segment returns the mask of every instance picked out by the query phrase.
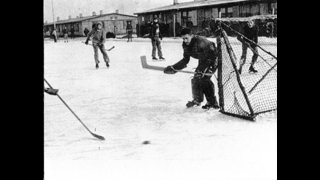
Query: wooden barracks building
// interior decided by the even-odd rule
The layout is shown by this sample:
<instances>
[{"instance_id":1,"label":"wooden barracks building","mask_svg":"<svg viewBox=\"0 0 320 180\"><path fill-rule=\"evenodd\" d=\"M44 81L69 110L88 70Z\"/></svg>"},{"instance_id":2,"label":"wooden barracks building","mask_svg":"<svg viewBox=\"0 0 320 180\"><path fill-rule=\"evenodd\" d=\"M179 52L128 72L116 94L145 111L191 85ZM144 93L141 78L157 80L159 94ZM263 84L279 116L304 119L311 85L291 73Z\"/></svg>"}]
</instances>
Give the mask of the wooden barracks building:
<instances>
[{"instance_id":1,"label":"wooden barracks building","mask_svg":"<svg viewBox=\"0 0 320 180\"><path fill-rule=\"evenodd\" d=\"M264 15L268 16L269 15L273 16L273 21L277 16L277 0L194 0L189 2L179 3L178 0L173 0L173 4L148 10L141 12L133 13L138 16L138 20L137 33L138 37L143 36L148 33L148 24L154 20L152 19L156 16L158 17L160 24L160 28L162 27L165 36L179 36L178 32L181 28L186 27L190 27L194 32L198 32L204 29L205 23L214 19L221 18L237 18L255 16Z\"/></svg>"},{"instance_id":2,"label":"wooden barracks building","mask_svg":"<svg viewBox=\"0 0 320 180\"><path fill-rule=\"evenodd\" d=\"M120 14L118 10L114 13L103 14L103 10L100 10L100 14L98 15L94 12L93 11L91 16L82 16L82 14L81 14L75 18L71 18L69 15L69 19L65 20L60 20L59 16L57 19L53 24L53 22L49 23L44 23L43 30L45 34L45 36L49 36L52 32L55 24L59 36L62 36L62 31L65 26L70 31L71 27L73 27L75 31L75 36L84 36L84 30L86 27L89 31L92 30L92 26L94 23L99 21L103 23L103 28L108 32L110 32L116 34L126 34L126 29L128 22L131 22L133 29L133 33L136 33L137 16L132 15Z\"/></svg>"}]
</instances>

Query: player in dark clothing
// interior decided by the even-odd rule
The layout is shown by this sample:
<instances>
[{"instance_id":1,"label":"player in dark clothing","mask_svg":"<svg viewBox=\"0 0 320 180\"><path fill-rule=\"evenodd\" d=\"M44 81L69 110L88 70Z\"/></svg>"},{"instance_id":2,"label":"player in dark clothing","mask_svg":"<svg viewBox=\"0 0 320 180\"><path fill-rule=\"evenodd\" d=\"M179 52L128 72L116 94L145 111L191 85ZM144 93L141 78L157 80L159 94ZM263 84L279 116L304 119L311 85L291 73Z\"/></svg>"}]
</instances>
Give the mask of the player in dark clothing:
<instances>
[{"instance_id":1,"label":"player in dark clothing","mask_svg":"<svg viewBox=\"0 0 320 180\"><path fill-rule=\"evenodd\" d=\"M210 76L205 75L202 73L209 73L214 74L218 66L217 54L217 50L214 43L208 40L202 36L193 35L190 28L185 28L181 30L181 35L183 39L183 43L182 46L184 51L183 55L183 59L171 66L169 66L164 69L164 73L173 74L178 72L174 70L180 70L186 67L189 62L191 57L199 60L199 62L195 72L196 73L191 81L192 88L192 92L193 100L188 102L186 105L188 107L199 106L203 100L203 95L205 95L207 101L206 105L202 106L203 109L207 109L212 108L218 109L219 107L215 94L215 88L213 83L211 80L212 75Z\"/></svg>"},{"instance_id":2,"label":"player in dark clothing","mask_svg":"<svg viewBox=\"0 0 320 180\"><path fill-rule=\"evenodd\" d=\"M243 66L244 65L246 61L247 51L248 47L252 50L253 54L251 64L249 70L249 72L255 73L258 72L255 68L254 70L254 65L256 62L259 54L258 53L257 42L258 44L258 33L259 29L258 26L255 25L254 21L250 19L245 27L244 26L243 36L238 36L237 38L241 43L242 41L242 55L240 59L240 65L239 72L241 75Z\"/></svg>"},{"instance_id":3,"label":"player in dark clothing","mask_svg":"<svg viewBox=\"0 0 320 180\"><path fill-rule=\"evenodd\" d=\"M129 42L130 38L132 43L132 37L133 29L130 21L129 21L127 26L127 30L126 28L128 35L128 41L126 42Z\"/></svg>"},{"instance_id":4,"label":"player in dark clothing","mask_svg":"<svg viewBox=\"0 0 320 180\"><path fill-rule=\"evenodd\" d=\"M164 60L165 58L163 56L161 48L161 41L159 40L162 40L162 33L160 32L160 28L157 17L155 17L154 20L155 21L150 24L150 36L152 44L152 58L153 60L157 60L156 55L156 48L158 51L158 55L160 60Z\"/></svg>"},{"instance_id":5,"label":"player in dark clothing","mask_svg":"<svg viewBox=\"0 0 320 180\"><path fill-rule=\"evenodd\" d=\"M85 27L84 32L85 36L87 37L87 36L89 32L90 31L86 28Z\"/></svg>"}]
</instances>

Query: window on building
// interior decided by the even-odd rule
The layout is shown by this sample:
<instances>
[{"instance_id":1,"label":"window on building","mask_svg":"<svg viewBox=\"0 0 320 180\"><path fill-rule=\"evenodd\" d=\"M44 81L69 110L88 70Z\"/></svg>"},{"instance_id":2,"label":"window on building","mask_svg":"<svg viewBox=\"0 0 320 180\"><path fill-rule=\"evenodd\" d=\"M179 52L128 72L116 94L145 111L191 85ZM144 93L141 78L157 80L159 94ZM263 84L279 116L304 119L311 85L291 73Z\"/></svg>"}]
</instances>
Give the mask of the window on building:
<instances>
[{"instance_id":1,"label":"window on building","mask_svg":"<svg viewBox=\"0 0 320 180\"><path fill-rule=\"evenodd\" d=\"M218 18L219 16L218 8L212 8L212 12L211 16L214 18Z\"/></svg>"},{"instance_id":2,"label":"window on building","mask_svg":"<svg viewBox=\"0 0 320 180\"><path fill-rule=\"evenodd\" d=\"M227 10L227 17L233 17L233 7L228 7Z\"/></svg>"},{"instance_id":3,"label":"window on building","mask_svg":"<svg viewBox=\"0 0 320 180\"><path fill-rule=\"evenodd\" d=\"M221 14L221 18L223 18L227 17L226 10L226 8L221 8L220 10Z\"/></svg>"},{"instance_id":4,"label":"window on building","mask_svg":"<svg viewBox=\"0 0 320 180\"><path fill-rule=\"evenodd\" d=\"M189 17L191 21L193 24L193 26L197 26L198 22L197 21L198 17L197 19L197 11L195 10L191 11L189 11Z\"/></svg>"},{"instance_id":5,"label":"window on building","mask_svg":"<svg viewBox=\"0 0 320 180\"><path fill-rule=\"evenodd\" d=\"M111 15L110 20L113 20L113 16L112 17Z\"/></svg>"}]
</instances>

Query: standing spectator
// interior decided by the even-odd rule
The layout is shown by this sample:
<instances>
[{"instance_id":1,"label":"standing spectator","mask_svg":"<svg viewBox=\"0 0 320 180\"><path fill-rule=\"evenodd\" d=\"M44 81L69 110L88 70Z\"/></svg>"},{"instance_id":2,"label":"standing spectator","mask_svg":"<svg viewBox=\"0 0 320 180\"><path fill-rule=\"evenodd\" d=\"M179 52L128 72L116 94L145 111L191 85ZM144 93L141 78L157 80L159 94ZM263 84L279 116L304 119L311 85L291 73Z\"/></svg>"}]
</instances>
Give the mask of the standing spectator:
<instances>
[{"instance_id":1,"label":"standing spectator","mask_svg":"<svg viewBox=\"0 0 320 180\"><path fill-rule=\"evenodd\" d=\"M68 31L66 25L63 30L64 40L64 42L68 42Z\"/></svg>"},{"instance_id":2,"label":"standing spectator","mask_svg":"<svg viewBox=\"0 0 320 180\"><path fill-rule=\"evenodd\" d=\"M243 35L237 37L237 38L241 43L242 41L242 54L240 60L240 65L239 72L241 75L243 66L244 65L246 61L247 51L248 47L252 50L253 54L251 64L249 68L249 72L255 73L258 72L255 68L254 70L254 65L257 60L259 54L258 53L257 42L258 44L258 34L259 30L258 25L257 27L252 19L249 19L249 20L245 26L244 27Z\"/></svg>"},{"instance_id":3,"label":"standing spectator","mask_svg":"<svg viewBox=\"0 0 320 180\"><path fill-rule=\"evenodd\" d=\"M84 32L85 36L87 37L87 36L89 32L90 31L86 28L85 27Z\"/></svg>"},{"instance_id":4,"label":"standing spectator","mask_svg":"<svg viewBox=\"0 0 320 180\"><path fill-rule=\"evenodd\" d=\"M129 21L127 26L127 30L126 28L128 35L128 41L126 42L129 42L130 38L132 43L132 35L133 29L130 21Z\"/></svg>"},{"instance_id":5,"label":"standing spectator","mask_svg":"<svg viewBox=\"0 0 320 180\"><path fill-rule=\"evenodd\" d=\"M155 57L156 55L156 50L158 50L158 55L160 60L164 60L166 58L164 58L162 53L161 46L162 34L161 34L159 25L157 17L155 17L153 22L150 25L150 36L152 44L152 59L155 60L159 60Z\"/></svg>"},{"instance_id":6,"label":"standing spectator","mask_svg":"<svg viewBox=\"0 0 320 180\"><path fill-rule=\"evenodd\" d=\"M195 71L196 73L191 81L192 90L192 94L193 100L188 102L186 105L188 107L199 106L203 100L203 96L205 95L207 101L206 105L202 106L203 109L208 109L213 108L218 109L219 107L215 94L215 88L213 83L211 80L212 75L208 76L203 74L206 73L214 74L218 66L217 54L217 50L214 43L202 36L193 35L190 28L185 28L181 30L181 36L183 39L183 45L182 43L183 51L183 59L171 66L169 66L164 69L164 73L169 74L173 74L177 72L176 70L180 70L186 67L189 62L191 57L198 60L198 65Z\"/></svg>"},{"instance_id":7,"label":"standing spectator","mask_svg":"<svg viewBox=\"0 0 320 180\"><path fill-rule=\"evenodd\" d=\"M274 23L272 22L267 22L266 27L267 28L266 31L268 35L268 37L273 38L274 28Z\"/></svg>"},{"instance_id":8,"label":"standing spectator","mask_svg":"<svg viewBox=\"0 0 320 180\"><path fill-rule=\"evenodd\" d=\"M74 32L75 32L74 27L71 27L70 31L71 33L71 39L74 39L74 35L75 37Z\"/></svg>"},{"instance_id":9,"label":"standing spectator","mask_svg":"<svg viewBox=\"0 0 320 180\"><path fill-rule=\"evenodd\" d=\"M100 22L98 22L94 29L91 30L88 35L86 40L85 44L88 44L88 42L91 36L93 37L92 40L92 44L94 51L94 57L96 65L96 69L100 68L99 67L98 63L99 65L98 49L100 49L100 50L103 55L104 60L106 64L107 68L109 68L109 58L106 52L104 44L106 40L106 32L102 27L102 23Z\"/></svg>"},{"instance_id":10,"label":"standing spectator","mask_svg":"<svg viewBox=\"0 0 320 180\"><path fill-rule=\"evenodd\" d=\"M54 37L54 41L56 44L57 40L57 33L55 28L52 33L53 39Z\"/></svg>"}]
</instances>

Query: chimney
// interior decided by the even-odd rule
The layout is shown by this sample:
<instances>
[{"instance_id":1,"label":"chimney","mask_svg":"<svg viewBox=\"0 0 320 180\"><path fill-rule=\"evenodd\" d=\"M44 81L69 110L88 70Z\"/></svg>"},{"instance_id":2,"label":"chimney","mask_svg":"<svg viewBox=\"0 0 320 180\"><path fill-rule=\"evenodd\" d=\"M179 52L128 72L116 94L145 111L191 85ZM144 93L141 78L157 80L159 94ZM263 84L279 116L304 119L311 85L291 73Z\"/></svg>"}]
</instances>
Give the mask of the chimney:
<instances>
[{"instance_id":1,"label":"chimney","mask_svg":"<svg viewBox=\"0 0 320 180\"><path fill-rule=\"evenodd\" d=\"M100 15L104 14L103 13L103 10L100 10Z\"/></svg>"},{"instance_id":2,"label":"chimney","mask_svg":"<svg viewBox=\"0 0 320 180\"><path fill-rule=\"evenodd\" d=\"M57 21L61 20L59 19L61 18L57 17Z\"/></svg>"},{"instance_id":3,"label":"chimney","mask_svg":"<svg viewBox=\"0 0 320 180\"><path fill-rule=\"evenodd\" d=\"M79 16L80 16L81 19L82 17L82 13L81 12Z\"/></svg>"},{"instance_id":4,"label":"chimney","mask_svg":"<svg viewBox=\"0 0 320 180\"><path fill-rule=\"evenodd\" d=\"M119 10L117 8L116 13L119 14Z\"/></svg>"},{"instance_id":5,"label":"chimney","mask_svg":"<svg viewBox=\"0 0 320 180\"><path fill-rule=\"evenodd\" d=\"M173 4L175 5L178 4L178 0L174 0Z\"/></svg>"},{"instance_id":6,"label":"chimney","mask_svg":"<svg viewBox=\"0 0 320 180\"><path fill-rule=\"evenodd\" d=\"M71 19L71 15L69 15L69 19Z\"/></svg>"},{"instance_id":7,"label":"chimney","mask_svg":"<svg viewBox=\"0 0 320 180\"><path fill-rule=\"evenodd\" d=\"M96 14L93 10L92 15L92 16L96 16Z\"/></svg>"}]
</instances>

